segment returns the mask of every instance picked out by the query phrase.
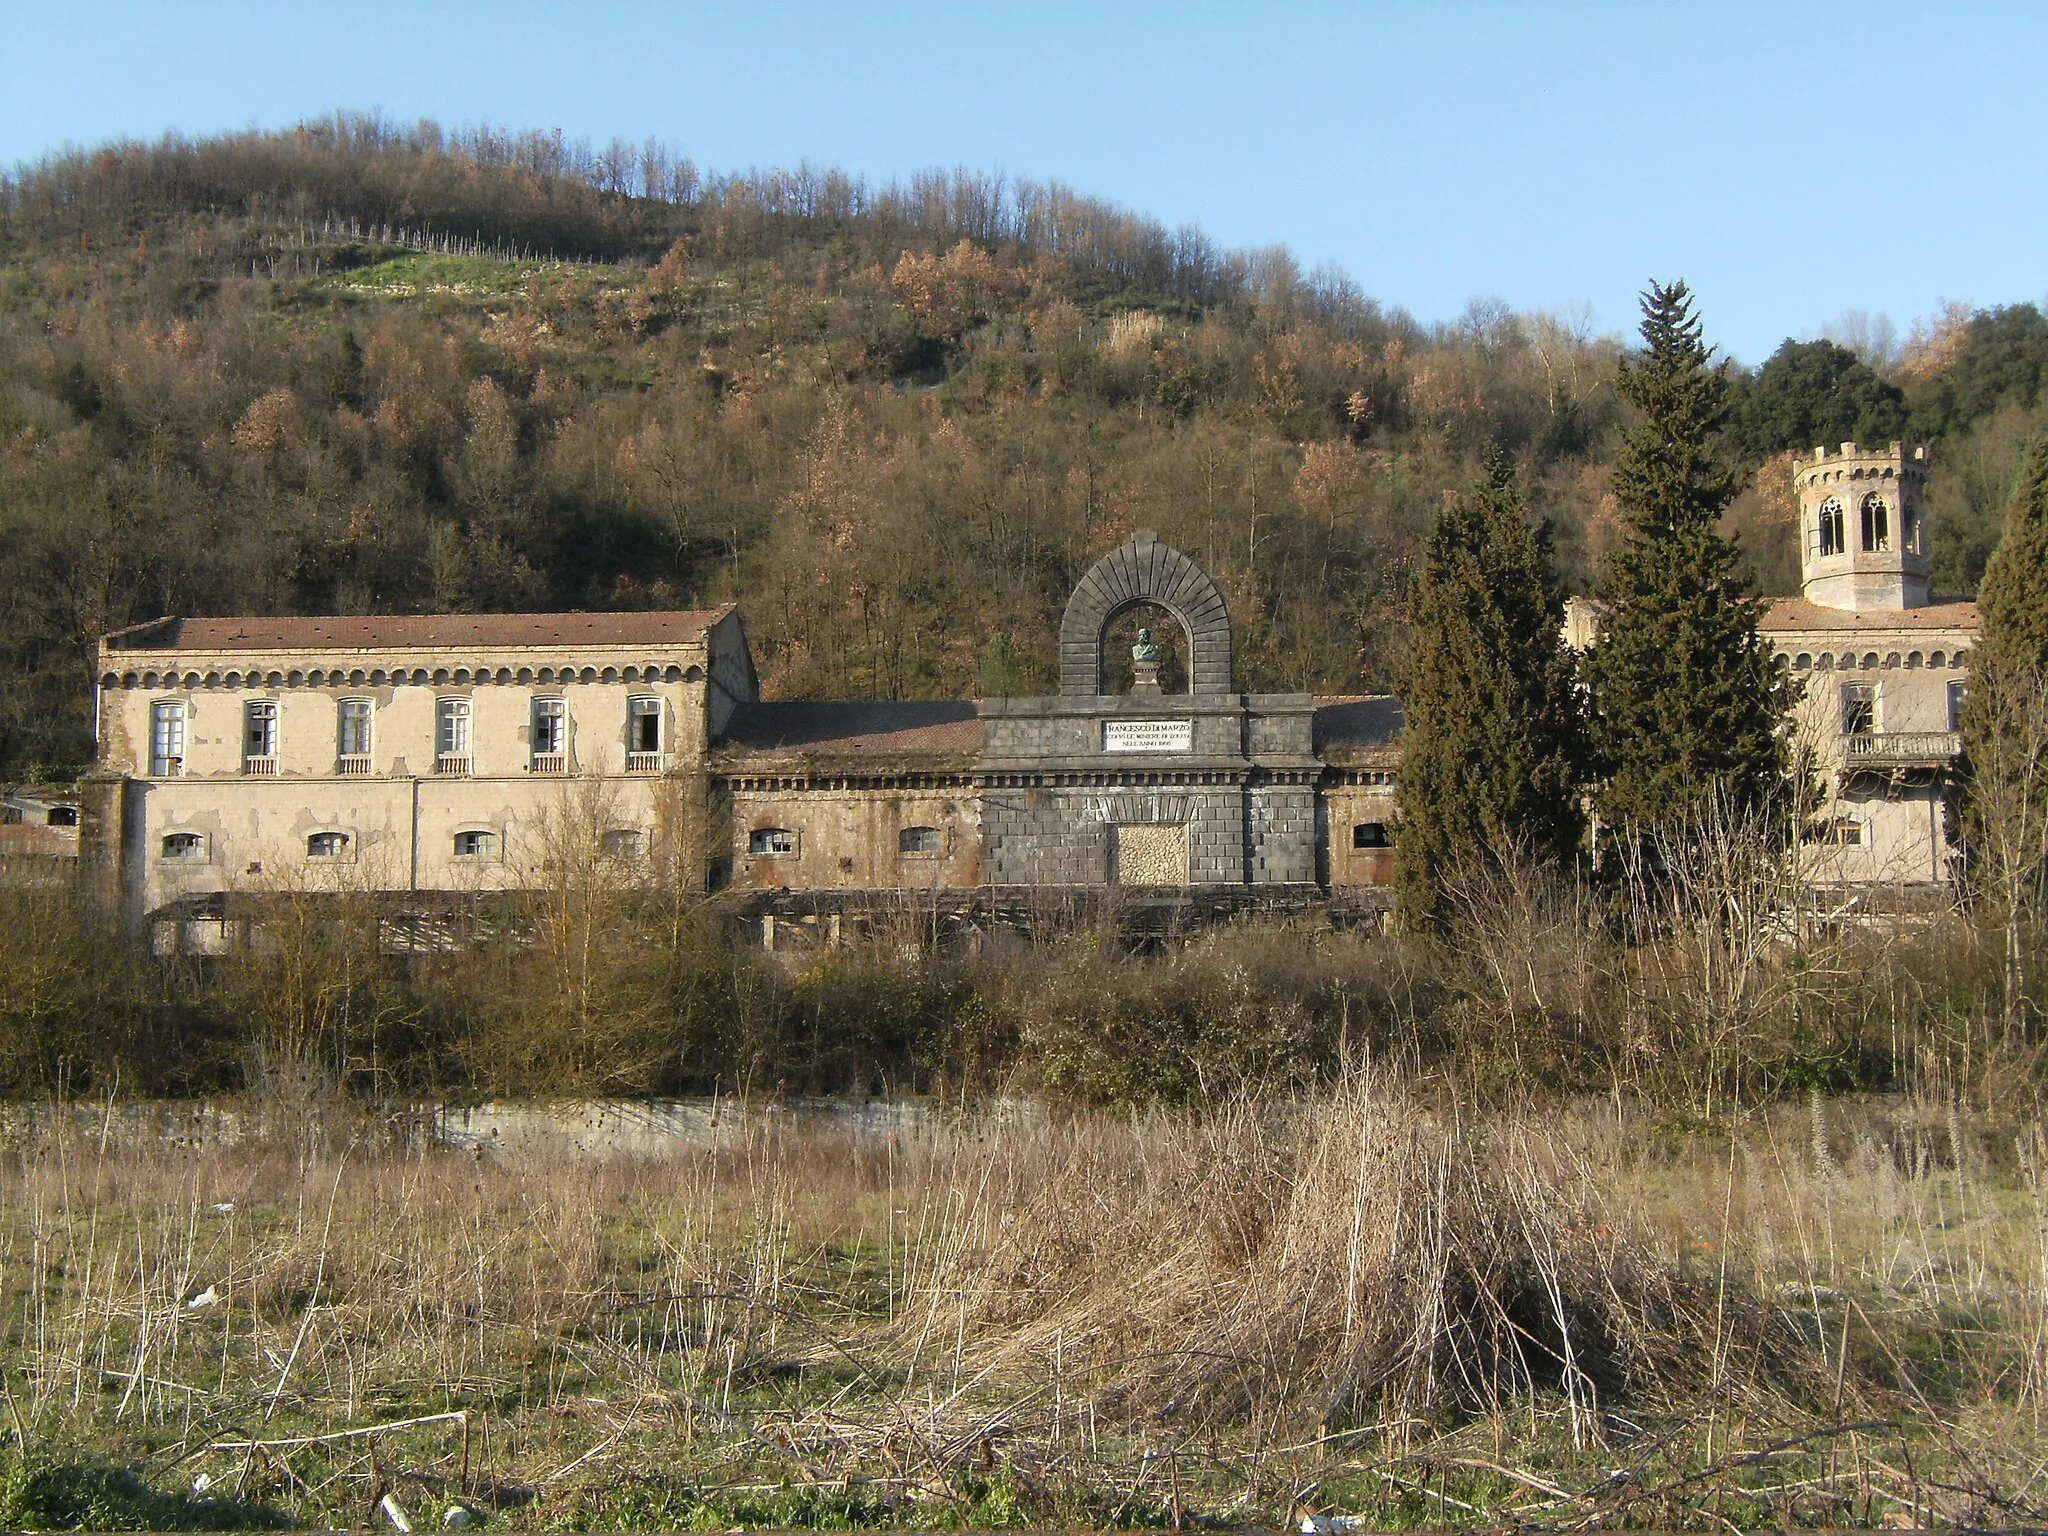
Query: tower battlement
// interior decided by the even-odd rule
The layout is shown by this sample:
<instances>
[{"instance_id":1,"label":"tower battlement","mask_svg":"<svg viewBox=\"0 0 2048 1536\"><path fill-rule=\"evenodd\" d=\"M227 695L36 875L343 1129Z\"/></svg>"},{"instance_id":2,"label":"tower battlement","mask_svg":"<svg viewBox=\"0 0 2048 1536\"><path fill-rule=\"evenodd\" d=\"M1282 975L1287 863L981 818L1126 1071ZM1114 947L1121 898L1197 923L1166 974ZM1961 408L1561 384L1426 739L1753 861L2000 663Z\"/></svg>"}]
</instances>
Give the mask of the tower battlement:
<instances>
[{"instance_id":1,"label":"tower battlement","mask_svg":"<svg viewBox=\"0 0 2048 1536\"><path fill-rule=\"evenodd\" d=\"M1799 503L1800 548L1803 593L1815 605L1847 611L1895 610L1924 606L1930 601L1925 502L1926 447L1907 450L1896 440L1883 450L1846 442L1837 449L1817 445L1811 457L1794 459L1793 476Z\"/></svg>"}]
</instances>

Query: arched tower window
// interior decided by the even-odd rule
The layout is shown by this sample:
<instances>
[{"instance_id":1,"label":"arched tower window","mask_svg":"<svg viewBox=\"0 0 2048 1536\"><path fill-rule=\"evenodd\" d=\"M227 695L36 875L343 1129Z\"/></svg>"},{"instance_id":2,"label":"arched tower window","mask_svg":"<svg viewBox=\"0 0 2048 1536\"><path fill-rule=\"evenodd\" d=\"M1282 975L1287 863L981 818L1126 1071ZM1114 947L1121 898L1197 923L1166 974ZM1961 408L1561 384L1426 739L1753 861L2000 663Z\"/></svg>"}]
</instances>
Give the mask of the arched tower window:
<instances>
[{"instance_id":1,"label":"arched tower window","mask_svg":"<svg viewBox=\"0 0 2048 1536\"><path fill-rule=\"evenodd\" d=\"M1861 505L1862 547L1865 552L1885 552L1891 549L1890 522L1890 509L1884 498L1875 492L1863 498Z\"/></svg>"},{"instance_id":2,"label":"arched tower window","mask_svg":"<svg viewBox=\"0 0 2048 1536\"><path fill-rule=\"evenodd\" d=\"M1830 496L1821 503L1818 516L1818 553L1824 557L1843 553L1846 549L1843 506L1838 498Z\"/></svg>"}]
</instances>

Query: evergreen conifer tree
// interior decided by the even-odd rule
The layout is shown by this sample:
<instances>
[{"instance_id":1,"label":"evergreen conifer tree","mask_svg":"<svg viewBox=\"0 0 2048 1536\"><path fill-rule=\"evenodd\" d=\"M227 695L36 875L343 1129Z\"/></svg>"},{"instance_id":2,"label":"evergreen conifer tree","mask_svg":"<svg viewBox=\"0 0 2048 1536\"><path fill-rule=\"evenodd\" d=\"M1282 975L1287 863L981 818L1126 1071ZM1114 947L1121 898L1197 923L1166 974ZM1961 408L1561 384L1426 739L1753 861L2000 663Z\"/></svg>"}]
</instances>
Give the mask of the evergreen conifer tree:
<instances>
[{"instance_id":1,"label":"evergreen conifer tree","mask_svg":"<svg viewBox=\"0 0 2048 1536\"><path fill-rule=\"evenodd\" d=\"M1504 454L1489 454L1484 482L1441 514L1426 546L1411 596L1411 652L1406 684L1396 857L1397 895L1404 924L1418 931L1441 931L1448 918L1444 881L1486 868L1509 854L1559 862L1572 856L1584 827L1579 802L1582 724L1572 660L1560 633L1562 606L1547 528L1530 524Z\"/></svg>"},{"instance_id":2,"label":"evergreen conifer tree","mask_svg":"<svg viewBox=\"0 0 2048 1536\"><path fill-rule=\"evenodd\" d=\"M1623 537L1608 562L1599 594L1609 609L1583 669L1590 689L1590 732L1601 784L1596 803L1604 821L1648 837L1675 833L1712 802L1741 815L1764 807L1784 782L1784 753L1778 729L1786 702L1774 676L1772 653L1757 631L1761 603L1748 595L1733 543L1718 531L1718 518L1736 490L1736 481L1713 451L1724 409L1725 381L1704 343L1683 282L1652 286L1642 298L1644 353L1623 363L1617 390L1641 415L1617 456L1611 484L1623 514Z\"/></svg>"},{"instance_id":3,"label":"evergreen conifer tree","mask_svg":"<svg viewBox=\"0 0 2048 1536\"><path fill-rule=\"evenodd\" d=\"M2015 1021L2025 991L2024 940L2027 917L2040 904L2048 877L2048 438L2028 444L2000 544L1988 564L1978 594L1980 633L1970 655L1970 681L1962 712L1964 840L1974 880L2005 929L2005 1006L2008 1023Z\"/></svg>"}]
</instances>

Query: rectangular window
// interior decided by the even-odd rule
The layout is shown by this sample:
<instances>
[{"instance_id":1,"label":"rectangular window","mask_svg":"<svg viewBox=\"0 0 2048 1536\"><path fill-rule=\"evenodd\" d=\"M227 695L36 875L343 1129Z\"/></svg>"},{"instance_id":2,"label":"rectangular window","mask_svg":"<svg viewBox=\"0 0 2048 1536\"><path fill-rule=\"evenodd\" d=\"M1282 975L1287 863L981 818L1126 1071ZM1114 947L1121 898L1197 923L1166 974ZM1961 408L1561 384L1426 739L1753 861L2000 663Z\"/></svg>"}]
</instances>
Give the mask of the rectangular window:
<instances>
[{"instance_id":1,"label":"rectangular window","mask_svg":"<svg viewBox=\"0 0 2048 1536\"><path fill-rule=\"evenodd\" d=\"M907 855L933 855L942 852L943 840L940 829L929 826L915 826L899 829L899 853Z\"/></svg>"},{"instance_id":2,"label":"rectangular window","mask_svg":"<svg viewBox=\"0 0 2048 1536\"><path fill-rule=\"evenodd\" d=\"M453 847L455 856L459 858L486 859L495 859L499 857L501 845L498 834L489 831L475 830L460 832L455 835Z\"/></svg>"},{"instance_id":3,"label":"rectangular window","mask_svg":"<svg viewBox=\"0 0 2048 1536\"><path fill-rule=\"evenodd\" d=\"M338 752L342 758L368 758L372 753L373 704L369 699L344 699L338 703Z\"/></svg>"},{"instance_id":4,"label":"rectangular window","mask_svg":"<svg viewBox=\"0 0 2048 1536\"><path fill-rule=\"evenodd\" d=\"M1357 849L1382 849L1391 845L1386 824L1381 822L1365 822L1352 825L1352 848Z\"/></svg>"},{"instance_id":5,"label":"rectangular window","mask_svg":"<svg viewBox=\"0 0 2048 1536\"><path fill-rule=\"evenodd\" d=\"M1851 683L1843 685L1841 692L1841 731L1846 736L1868 736L1877 732L1877 692L1874 684Z\"/></svg>"},{"instance_id":6,"label":"rectangular window","mask_svg":"<svg viewBox=\"0 0 2048 1536\"><path fill-rule=\"evenodd\" d=\"M157 777L175 776L181 773L185 750L186 722L185 705L180 701L157 701L152 706L151 749L150 774Z\"/></svg>"},{"instance_id":7,"label":"rectangular window","mask_svg":"<svg viewBox=\"0 0 2048 1536\"><path fill-rule=\"evenodd\" d=\"M252 698L242 709L242 758L251 764L276 765L276 702L267 698Z\"/></svg>"},{"instance_id":8,"label":"rectangular window","mask_svg":"<svg viewBox=\"0 0 2048 1536\"><path fill-rule=\"evenodd\" d=\"M471 704L467 698L444 698L438 702L438 754L443 757L468 757L471 747Z\"/></svg>"},{"instance_id":9,"label":"rectangular window","mask_svg":"<svg viewBox=\"0 0 2048 1536\"><path fill-rule=\"evenodd\" d=\"M629 704L629 733L628 752L635 754L658 753L662 750L661 738L662 704L658 698L633 698Z\"/></svg>"},{"instance_id":10,"label":"rectangular window","mask_svg":"<svg viewBox=\"0 0 2048 1536\"><path fill-rule=\"evenodd\" d=\"M1967 682L1960 680L1947 683L1947 707L1948 729L1953 732L1962 730L1962 719L1967 690Z\"/></svg>"},{"instance_id":11,"label":"rectangular window","mask_svg":"<svg viewBox=\"0 0 2048 1536\"><path fill-rule=\"evenodd\" d=\"M532 708L532 753L536 756L560 754L564 751L565 725L565 707L563 699L542 698L534 700Z\"/></svg>"},{"instance_id":12,"label":"rectangular window","mask_svg":"<svg viewBox=\"0 0 2048 1536\"><path fill-rule=\"evenodd\" d=\"M793 830L780 828L761 828L751 832L749 838L749 854L760 856L789 856L797 853L797 836Z\"/></svg>"}]
</instances>

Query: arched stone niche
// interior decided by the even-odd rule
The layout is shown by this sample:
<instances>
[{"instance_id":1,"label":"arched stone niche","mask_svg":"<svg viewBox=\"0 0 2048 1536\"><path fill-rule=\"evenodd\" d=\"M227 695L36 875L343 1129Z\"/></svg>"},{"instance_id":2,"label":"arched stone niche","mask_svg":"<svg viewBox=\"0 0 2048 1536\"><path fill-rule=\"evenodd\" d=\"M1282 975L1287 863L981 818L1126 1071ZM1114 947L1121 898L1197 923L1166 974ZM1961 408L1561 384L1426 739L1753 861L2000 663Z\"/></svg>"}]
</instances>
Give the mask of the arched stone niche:
<instances>
[{"instance_id":1,"label":"arched stone niche","mask_svg":"<svg viewBox=\"0 0 2048 1536\"><path fill-rule=\"evenodd\" d=\"M1081 579L1064 612L1060 643L1060 693L1062 697L1097 697L1103 690L1103 639L1108 626L1125 611L1140 604L1155 604L1177 617L1187 633L1189 692L1194 695L1228 695L1233 686L1231 629L1222 595L1205 572L1184 554L1160 542L1152 532L1139 532L1127 543L1110 552Z\"/></svg>"}]
</instances>

